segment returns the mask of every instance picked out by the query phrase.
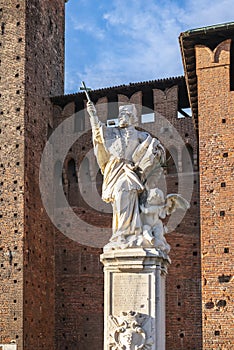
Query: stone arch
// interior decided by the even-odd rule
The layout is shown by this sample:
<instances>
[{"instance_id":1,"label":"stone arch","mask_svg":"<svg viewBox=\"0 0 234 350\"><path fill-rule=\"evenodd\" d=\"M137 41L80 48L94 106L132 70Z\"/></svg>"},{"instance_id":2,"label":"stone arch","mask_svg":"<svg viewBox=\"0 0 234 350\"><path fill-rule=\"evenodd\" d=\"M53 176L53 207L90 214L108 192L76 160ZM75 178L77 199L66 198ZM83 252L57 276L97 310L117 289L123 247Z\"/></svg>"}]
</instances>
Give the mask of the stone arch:
<instances>
[{"instance_id":1,"label":"stone arch","mask_svg":"<svg viewBox=\"0 0 234 350\"><path fill-rule=\"evenodd\" d=\"M77 204L78 196L78 181L76 169L76 164L74 158L70 158L67 163L66 171L67 179L67 185L68 197L68 201L71 206L75 206Z\"/></svg>"},{"instance_id":2,"label":"stone arch","mask_svg":"<svg viewBox=\"0 0 234 350\"><path fill-rule=\"evenodd\" d=\"M188 172L191 167L191 162L193 166L194 164L194 154L193 147L189 144L185 144L182 151L182 171L184 172Z\"/></svg>"},{"instance_id":3,"label":"stone arch","mask_svg":"<svg viewBox=\"0 0 234 350\"><path fill-rule=\"evenodd\" d=\"M178 151L175 146L171 146L167 151L166 153L167 165L167 174L174 174L178 172L177 170L178 164Z\"/></svg>"},{"instance_id":4,"label":"stone arch","mask_svg":"<svg viewBox=\"0 0 234 350\"><path fill-rule=\"evenodd\" d=\"M84 196L90 189L91 183L90 164L89 160L87 156L85 156L82 161L80 165L79 172L79 186Z\"/></svg>"},{"instance_id":5,"label":"stone arch","mask_svg":"<svg viewBox=\"0 0 234 350\"><path fill-rule=\"evenodd\" d=\"M61 208L61 204L63 201L63 188L62 190L63 184L63 177L62 170L63 166L61 161L59 160L57 160L54 166L54 179L55 197L55 207L59 208L60 206Z\"/></svg>"},{"instance_id":6,"label":"stone arch","mask_svg":"<svg viewBox=\"0 0 234 350\"><path fill-rule=\"evenodd\" d=\"M55 184L57 184L62 185L62 162L59 160L57 160L54 166L54 176Z\"/></svg>"},{"instance_id":7,"label":"stone arch","mask_svg":"<svg viewBox=\"0 0 234 350\"><path fill-rule=\"evenodd\" d=\"M53 110L53 115L56 119L57 118L61 117L62 113L62 108L60 106L56 105L54 105Z\"/></svg>"},{"instance_id":8,"label":"stone arch","mask_svg":"<svg viewBox=\"0 0 234 350\"><path fill-rule=\"evenodd\" d=\"M85 130L85 114L80 112L75 115L74 126L74 131L76 132L80 132Z\"/></svg>"},{"instance_id":9,"label":"stone arch","mask_svg":"<svg viewBox=\"0 0 234 350\"><path fill-rule=\"evenodd\" d=\"M82 179L83 180L91 180L90 170L90 166L88 157L84 157L84 158L82 162L81 170L80 171Z\"/></svg>"},{"instance_id":10,"label":"stone arch","mask_svg":"<svg viewBox=\"0 0 234 350\"><path fill-rule=\"evenodd\" d=\"M73 158L69 158L71 159L67 162L67 176L68 184L71 184L79 182L77 181L76 168L75 160Z\"/></svg>"}]
</instances>

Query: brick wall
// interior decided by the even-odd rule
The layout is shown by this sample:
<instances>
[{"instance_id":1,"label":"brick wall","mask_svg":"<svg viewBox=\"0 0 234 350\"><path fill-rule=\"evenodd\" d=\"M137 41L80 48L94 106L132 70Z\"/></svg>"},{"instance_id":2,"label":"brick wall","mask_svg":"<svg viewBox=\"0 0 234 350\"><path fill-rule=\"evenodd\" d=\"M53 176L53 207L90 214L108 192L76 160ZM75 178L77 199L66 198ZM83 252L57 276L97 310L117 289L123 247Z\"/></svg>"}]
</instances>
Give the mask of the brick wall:
<instances>
[{"instance_id":1,"label":"brick wall","mask_svg":"<svg viewBox=\"0 0 234 350\"><path fill-rule=\"evenodd\" d=\"M233 217L233 192L234 178L233 174L234 156L233 152L234 146L233 135L234 131L233 114L234 95L230 88L230 47L231 41L227 40L218 45L213 52L208 47L196 45L196 71L198 80L199 134L200 182L201 239L202 269L202 308L203 330L203 349L221 349L232 350L234 341L233 310L233 263L234 242L233 237L234 222Z\"/></svg>"},{"instance_id":2,"label":"brick wall","mask_svg":"<svg viewBox=\"0 0 234 350\"><path fill-rule=\"evenodd\" d=\"M19 345L19 349L22 349L23 337L23 248L24 226L24 163L25 127L24 123L25 69L25 1L4 1L0 0L0 21L1 25L0 40L1 44L0 49L1 62L0 67L0 135L1 139L0 182L0 251L1 266L0 269L1 273L0 282L1 305L0 312L0 344L9 343L14 339Z\"/></svg>"},{"instance_id":3,"label":"brick wall","mask_svg":"<svg viewBox=\"0 0 234 350\"><path fill-rule=\"evenodd\" d=\"M26 189L25 198L25 237L24 256L25 260L24 279L24 350L31 349L54 349L54 344L54 232L52 224L47 217L41 201L39 189L39 168L42 151L47 140L48 128L53 126L52 113L52 106L49 97L63 93L64 38L64 0L34 1L27 2L26 25L26 63L25 78L26 82L25 111L25 185Z\"/></svg>"},{"instance_id":4,"label":"brick wall","mask_svg":"<svg viewBox=\"0 0 234 350\"><path fill-rule=\"evenodd\" d=\"M49 97L63 93L63 58L64 50L63 46L64 24L64 0L42 1L35 1L12 0L0 1L1 35L0 39L1 61L0 69L1 99L1 125L0 129L1 137L1 205L0 214L1 226L0 233L1 278L0 343L8 343L15 339L19 349L54 349L54 232L41 203L38 185L40 157L46 141L48 124L52 123L52 107Z\"/></svg>"}]
</instances>

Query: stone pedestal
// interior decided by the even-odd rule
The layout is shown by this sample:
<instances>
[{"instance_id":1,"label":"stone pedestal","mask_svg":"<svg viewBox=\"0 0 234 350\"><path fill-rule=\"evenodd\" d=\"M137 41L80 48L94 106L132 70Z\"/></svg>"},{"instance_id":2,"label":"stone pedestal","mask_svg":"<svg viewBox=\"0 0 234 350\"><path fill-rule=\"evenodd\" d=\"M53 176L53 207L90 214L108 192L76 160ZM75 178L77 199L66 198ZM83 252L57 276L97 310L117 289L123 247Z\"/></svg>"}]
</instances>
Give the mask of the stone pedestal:
<instances>
[{"instance_id":1,"label":"stone pedestal","mask_svg":"<svg viewBox=\"0 0 234 350\"><path fill-rule=\"evenodd\" d=\"M168 256L155 248L129 248L109 251L105 252L101 255L101 261L104 265L105 283L104 318L104 350L119 350L123 349L130 350L140 349L151 350L165 350L165 282L168 264L171 262Z\"/></svg>"}]
</instances>

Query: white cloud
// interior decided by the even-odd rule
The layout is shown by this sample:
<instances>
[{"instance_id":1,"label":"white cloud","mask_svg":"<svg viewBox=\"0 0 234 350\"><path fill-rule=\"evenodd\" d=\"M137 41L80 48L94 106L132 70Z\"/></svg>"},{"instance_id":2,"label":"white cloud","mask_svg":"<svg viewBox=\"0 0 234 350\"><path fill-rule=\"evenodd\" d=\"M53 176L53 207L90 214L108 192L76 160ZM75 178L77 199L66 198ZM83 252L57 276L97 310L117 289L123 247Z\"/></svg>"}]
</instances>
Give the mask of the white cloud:
<instances>
[{"instance_id":1,"label":"white cloud","mask_svg":"<svg viewBox=\"0 0 234 350\"><path fill-rule=\"evenodd\" d=\"M193 27L189 28L203 27L220 23L230 22L233 21L234 8L234 4L232 0L223 0L219 1L215 0L214 1L204 0L206 1L200 0L195 1L193 0L188 0L188 11L186 11L183 21L185 25Z\"/></svg>"},{"instance_id":2,"label":"white cloud","mask_svg":"<svg viewBox=\"0 0 234 350\"><path fill-rule=\"evenodd\" d=\"M88 62L78 65L77 70L73 70L72 76L85 81L93 88L126 84L130 82L142 81L175 76L183 74L178 38L180 33L189 29L219 23L231 21L234 8L234 3L230 0L217 1L203 0L172 1L166 0L130 0L126 2L119 0L115 0L108 6L103 6L103 10L99 12L100 19L90 20L88 16L76 22L75 28L81 32L92 33L101 41L94 47L90 41L84 48L93 59ZM94 0L90 0L90 4L96 2ZM73 84L70 80L70 90Z\"/></svg>"},{"instance_id":3,"label":"white cloud","mask_svg":"<svg viewBox=\"0 0 234 350\"><path fill-rule=\"evenodd\" d=\"M97 39L104 39L104 30L103 30L96 25L96 23L90 20L88 22L88 20L84 18L81 21L79 18L79 20L73 16L71 19L73 23L73 29L81 32L90 34L92 36ZM82 33L81 34L82 36Z\"/></svg>"}]
</instances>

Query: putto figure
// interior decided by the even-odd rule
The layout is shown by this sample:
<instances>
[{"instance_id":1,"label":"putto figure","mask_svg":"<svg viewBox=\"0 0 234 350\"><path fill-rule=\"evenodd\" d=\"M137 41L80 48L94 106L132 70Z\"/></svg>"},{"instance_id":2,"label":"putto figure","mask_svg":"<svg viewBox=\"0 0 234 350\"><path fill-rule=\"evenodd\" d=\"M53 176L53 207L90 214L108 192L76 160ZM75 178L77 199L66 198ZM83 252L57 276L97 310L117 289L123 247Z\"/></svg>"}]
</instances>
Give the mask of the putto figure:
<instances>
[{"instance_id":1,"label":"putto figure","mask_svg":"<svg viewBox=\"0 0 234 350\"><path fill-rule=\"evenodd\" d=\"M90 116L93 137L94 151L100 168L104 178L102 190L102 199L107 202L111 202L113 209L113 223L112 227L113 233L107 248L122 248L141 245L142 225L140 214L139 201L139 196L145 189L145 182L148 174L152 168L156 167L160 168L160 164L165 163L165 151L163 147L157 139L150 136L147 132L139 131L134 126L137 121L137 115L135 105L132 104L119 107L119 127L108 127L98 119L96 108L93 103L89 100L87 104L87 109Z\"/></svg>"},{"instance_id":2,"label":"putto figure","mask_svg":"<svg viewBox=\"0 0 234 350\"><path fill-rule=\"evenodd\" d=\"M188 201L178 194L170 194L165 197L162 191L157 188L152 189L147 189L147 196L144 202L140 205L141 213L141 217L143 225L143 232L142 239L146 239L147 241L152 243L156 248L168 254L170 250L170 247L165 238L165 234L167 233L167 227L163 223L161 219L165 219L166 215L170 215L177 209L181 209L186 210L190 207Z\"/></svg>"}]
</instances>

